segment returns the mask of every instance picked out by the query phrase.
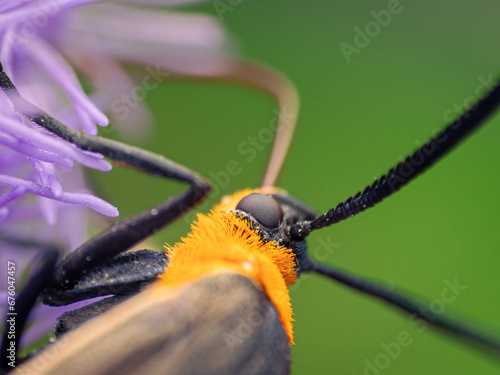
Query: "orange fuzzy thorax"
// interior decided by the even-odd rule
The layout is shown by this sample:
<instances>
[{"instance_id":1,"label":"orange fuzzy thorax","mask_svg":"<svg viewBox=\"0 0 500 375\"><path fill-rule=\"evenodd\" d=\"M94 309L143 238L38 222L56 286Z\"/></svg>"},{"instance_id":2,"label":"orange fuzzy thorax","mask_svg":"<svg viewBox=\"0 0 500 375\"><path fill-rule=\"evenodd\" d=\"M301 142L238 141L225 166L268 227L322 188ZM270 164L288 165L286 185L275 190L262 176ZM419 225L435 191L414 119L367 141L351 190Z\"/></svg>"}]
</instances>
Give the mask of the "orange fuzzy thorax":
<instances>
[{"instance_id":1,"label":"orange fuzzy thorax","mask_svg":"<svg viewBox=\"0 0 500 375\"><path fill-rule=\"evenodd\" d=\"M160 276L162 285L176 285L198 279L208 275L227 271L240 273L253 281L255 285L263 290L276 308L283 326L289 338L290 344L293 344L292 310L287 286L295 282L297 277L295 258L291 250L284 247L279 247L273 241L263 244L259 236L249 227L248 223L230 213L218 211L205 215L198 214L196 223L192 227L192 232L179 243L172 247L166 246L166 250L169 260L169 264L165 273Z\"/></svg>"}]
</instances>

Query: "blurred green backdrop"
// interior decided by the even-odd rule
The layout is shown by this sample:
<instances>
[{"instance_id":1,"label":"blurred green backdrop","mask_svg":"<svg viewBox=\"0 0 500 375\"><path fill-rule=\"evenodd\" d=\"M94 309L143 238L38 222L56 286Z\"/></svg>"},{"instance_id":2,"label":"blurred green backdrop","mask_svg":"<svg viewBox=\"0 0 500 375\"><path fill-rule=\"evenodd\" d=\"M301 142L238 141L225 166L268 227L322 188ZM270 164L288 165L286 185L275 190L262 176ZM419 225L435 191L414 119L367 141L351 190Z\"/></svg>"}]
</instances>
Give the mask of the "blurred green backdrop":
<instances>
[{"instance_id":1,"label":"blurred green backdrop","mask_svg":"<svg viewBox=\"0 0 500 375\"><path fill-rule=\"evenodd\" d=\"M243 56L268 63L289 76L300 92L302 107L298 129L279 185L323 212L381 175L444 124L476 90L483 78L500 77L500 6L497 1L401 1L389 21L381 19L377 33L374 13L396 6L394 1L247 1L239 3L220 0L192 8L219 17L214 6L226 3L232 10L224 13L222 21L238 44ZM309 244L313 254L323 240L336 243L335 250L325 261L393 284L439 301L447 280L468 286L452 303L444 305L447 312L454 311L500 331L500 298L498 228L500 164L500 115L496 117L429 172L380 205L355 218L312 235ZM421 330L410 324L406 316L368 298L316 276L303 277L292 290L296 337L293 352L293 373L382 374L499 373L499 363L432 329ZM171 82L167 81L148 95L147 102L155 116L156 126L152 139L141 144L207 176L225 169L228 160L237 160L244 170L209 202L216 203L223 194L259 185L269 150L261 151L250 164L236 147L268 125L276 105L270 98L253 89L219 84ZM182 184L162 181L117 168L109 175L92 174L103 197L119 207L123 218L183 190ZM154 240L158 249L163 241L175 242L188 232L192 215L159 233ZM367 45L351 55L349 64L340 47L341 42L355 46L356 27L373 33ZM408 332L412 343L391 359L382 348L396 341L401 332Z\"/></svg>"}]
</instances>

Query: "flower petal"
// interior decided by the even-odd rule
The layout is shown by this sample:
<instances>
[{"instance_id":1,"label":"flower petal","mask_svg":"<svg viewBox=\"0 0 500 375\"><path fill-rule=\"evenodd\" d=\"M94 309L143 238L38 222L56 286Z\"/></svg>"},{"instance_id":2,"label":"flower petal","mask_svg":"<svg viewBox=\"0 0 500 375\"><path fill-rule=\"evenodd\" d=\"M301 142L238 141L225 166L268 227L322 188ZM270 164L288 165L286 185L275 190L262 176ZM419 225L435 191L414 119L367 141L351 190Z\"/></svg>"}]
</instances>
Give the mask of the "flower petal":
<instances>
[{"instance_id":1,"label":"flower petal","mask_svg":"<svg viewBox=\"0 0 500 375\"><path fill-rule=\"evenodd\" d=\"M16 146L13 144L12 140L5 136L0 139L3 143L12 145L16 150L36 157L43 161L50 162L54 162L54 164L66 167L71 163L68 159L72 159L83 165L102 171L108 171L112 168L108 162L104 160L101 154L80 150L75 146L61 139L29 128L9 118L5 117L0 114L0 132L16 138L19 142ZM62 157L59 161L53 158L54 153Z\"/></svg>"},{"instance_id":2,"label":"flower petal","mask_svg":"<svg viewBox=\"0 0 500 375\"><path fill-rule=\"evenodd\" d=\"M31 1L30 3L18 4L20 3L14 5L10 4L0 6L0 10L2 13L2 17L0 20L0 31L2 31L13 24L21 23L25 20L30 20L40 14L45 14L54 16L62 10L86 4L94 3L104 1L102 0L60 0L56 1Z\"/></svg>"},{"instance_id":3,"label":"flower petal","mask_svg":"<svg viewBox=\"0 0 500 375\"><path fill-rule=\"evenodd\" d=\"M30 44L30 48L27 51L33 61L39 64L65 92L71 100L71 106L75 106L81 111L90 117L92 120L101 125L108 125L107 117L92 103L83 91L73 70L57 51L46 42L39 38L35 38Z\"/></svg>"},{"instance_id":4,"label":"flower petal","mask_svg":"<svg viewBox=\"0 0 500 375\"><path fill-rule=\"evenodd\" d=\"M53 163L65 168L72 168L74 164L72 160L61 155L41 148L35 147L29 144L25 144L24 142L20 142L14 138L6 134L0 132L0 144L1 144L27 156L48 162Z\"/></svg>"},{"instance_id":5,"label":"flower petal","mask_svg":"<svg viewBox=\"0 0 500 375\"><path fill-rule=\"evenodd\" d=\"M158 84L143 81L140 87L130 78L117 61L110 58L102 53L98 59L90 58L88 52L74 50L72 54L68 56L74 66L91 80L93 86L95 91L91 95L92 100L102 109L107 109L109 114L118 133L125 138L137 141L146 138L150 135L152 126L152 117L141 96L140 100L130 100L134 95L135 91L139 90L143 87L146 89L154 89ZM104 133L109 129L103 129Z\"/></svg>"},{"instance_id":6,"label":"flower petal","mask_svg":"<svg viewBox=\"0 0 500 375\"><path fill-rule=\"evenodd\" d=\"M170 6L179 6L199 3L206 2L206 0L112 0L111 2L140 5L157 6L165 7Z\"/></svg>"},{"instance_id":7,"label":"flower petal","mask_svg":"<svg viewBox=\"0 0 500 375\"><path fill-rule=\"evenodd\" d=\"M225 70L227 66L225 49L229 46L225 31L220 24L212 17L204 15L194 15L182 13L147 11L137 7L106 4L96 4L81 9L77 12L73 12L68 23L68 29L61 39L61 46L67 55L71 55L74 50L81 49L92 52L90 56L109 55L118 60L146 65L153 79L161 82L165 69L188 74L204 74L215 71Z\"/></svg>"},{"instance_id":8,"label":"flower petal","mask_svg":"<svg viewBox=\"0 0 500 375\"><path fill-rule=\"evenodd\" d=\"M1 196L0 197L0 207L4 206L8 203L9 203L13 200L18 198L23 195L26 190L23 186L18 186L18 187L11 191Z\"/></svg>"},{"instance_id":9,"label":"flower petal","mask_svg":"<svg viewBox=\"0 0 500 375\"><path fill-rule=\"evenodd\" d=\"M80 193L62 192L59 197L56 197L50 189L42 186L31 181L15 177L0 174L0 185L16 188L19 186L23 186L26 190L28 192L47 198L55 199L64 203L77 204L87 206L107 216L115 217L118 216L118 212L117 208L102 200L90 194Z\"/></svg>"}]
</instances>

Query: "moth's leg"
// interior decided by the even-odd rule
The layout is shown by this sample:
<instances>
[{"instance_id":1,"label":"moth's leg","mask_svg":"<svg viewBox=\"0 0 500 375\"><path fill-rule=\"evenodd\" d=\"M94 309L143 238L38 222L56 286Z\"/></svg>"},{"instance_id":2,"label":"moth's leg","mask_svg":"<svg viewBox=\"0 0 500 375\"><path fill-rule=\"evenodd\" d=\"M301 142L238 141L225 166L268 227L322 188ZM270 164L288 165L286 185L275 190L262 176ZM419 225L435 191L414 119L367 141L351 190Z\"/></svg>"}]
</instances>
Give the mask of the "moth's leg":
<instances>
[{"instance_id":1,"label":"moth's leg","mask_svg":"<svg viewBox=\"0 0 500 375\"><path fill-rule=\"evenodd\" d=\"M191 170L167 159L163 156L130 145L96 136L90 136L84 133L78 132L66 126L22 97L0 64L0 87L7 95L18 112L24 117L71 143L83 150L101 153L119 164L137 169L149 174L177 180L188 183L190 186L188 190L158 205L111 226L70 254L58 265L55 271L52 285L66 287L68 283L77 278L86 270L111 258L133 246L184 214L205 199L211 187L210 183Z\"/></svg>"},{"instance_id":2,"label":"moth's leg","mask_svg":"<svg viewBox=\"0 0 500 375\"><path fill-rule=\"evenodd\" d=\"M14 301L13 304L7 304L6 308L5 325L0 346L0 351L2 354L0 357L0 371L12 369L8 364L9 360L7 355L11 350L11 342L14 342L14 350L17 356L21 335L29 315L41 292L46 286L52 278L54 268L61 251L57 247L49 245L45 245L41 247L40 252L32 262L34 270L22 290L7 301ZM22 240L14 240L21 245L30 247L35 244L29 243L22 243ZM12 242L6 236L2 236L0 243ZM14 320L14 324L15 330L11 331L9 320Z\"/></svg>"},{"instance_id":3,"label":"moth's leg","mask_svg":"<svg viewBox=\"0 0 500 375\"><path fill-rule=\"evenodd\" d=\"M383 301L390 305L410 314L413 318L423 320L431 325L440 329L447 333L452 334L464 341L483 351L488 352L499 359L500 353L500 338L488 332L484 331L463 319L449 315L441 314L432 312L428 307L429 303L413 294L400 292L381 283L332 266L318 263L308 258L303 266L305 272L314 272L320 274L365 294Z\"/></svg>"}]
</instances>

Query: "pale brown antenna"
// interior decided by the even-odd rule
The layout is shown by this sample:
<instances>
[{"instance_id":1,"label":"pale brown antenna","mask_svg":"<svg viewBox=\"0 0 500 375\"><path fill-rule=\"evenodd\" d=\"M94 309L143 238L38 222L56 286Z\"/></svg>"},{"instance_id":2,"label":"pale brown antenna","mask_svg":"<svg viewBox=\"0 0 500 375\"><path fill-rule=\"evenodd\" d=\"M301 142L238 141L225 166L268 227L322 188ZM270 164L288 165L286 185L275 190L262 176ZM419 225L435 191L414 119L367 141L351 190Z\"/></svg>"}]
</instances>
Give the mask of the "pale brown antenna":
<instances>
[{"instance_id":1,"label":"pale brown antenna","mask_svg":"<svg viewBox=\"0 0 500 375\"><path fill-rule=\"evenodd\" d=\"M226 73L227 78L232 79L240 83L245 83L260 89L268 93L274 97L278 103L279 108L278 123L271 153L261 186L274 186L280 173L293 137L294 132L298 117L300 104L298 94L296 89L292 82L284 75L278 71L264 64L248 61L234 60L234 69L230 72Z\"/></svg>"},{"instance_id":2,"label":"pale brown antenna","mask_svg":"<svg viewBox=\"0 0 500 375\"><path fill-rule=\"evenodd\" d=\"M269 94L277 101L279 109L278 123L271 153L261 187L274 186L282 168L287 153L292 140L299 113L299 99L297 91L294 85L285 75L265 64L228 57L221 57L217 68L204 71L187 73L179 70L168 70L169 79L198 80L226 81L235 84L244 84L256 88Z\"/></svg>"}]
</instances>

